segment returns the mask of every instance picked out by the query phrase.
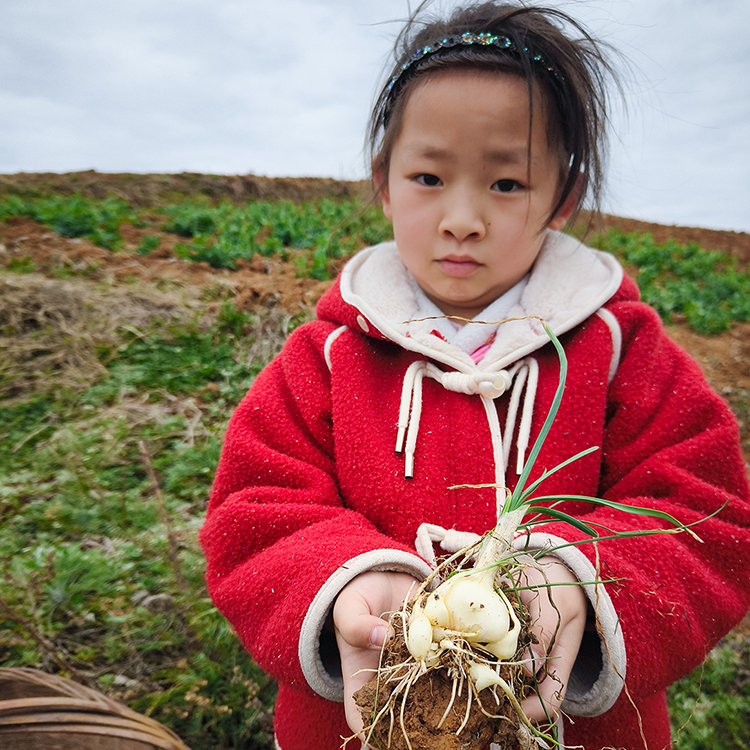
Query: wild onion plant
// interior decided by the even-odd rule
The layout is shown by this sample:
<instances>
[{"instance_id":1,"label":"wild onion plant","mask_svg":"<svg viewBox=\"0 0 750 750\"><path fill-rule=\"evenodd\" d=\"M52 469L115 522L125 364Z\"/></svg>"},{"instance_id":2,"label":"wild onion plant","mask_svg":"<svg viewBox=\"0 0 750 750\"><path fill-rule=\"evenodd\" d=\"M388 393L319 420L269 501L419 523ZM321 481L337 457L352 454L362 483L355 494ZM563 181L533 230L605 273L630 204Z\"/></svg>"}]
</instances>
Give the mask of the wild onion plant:
<instances>
[{"instance_id":1,"label":"wild onion plant","mask_svg":"<svg viewBox=\"0 0 750 750\"><path fill-rule=\"evenodd\" d=\"M567 374L567 360L561 344L547 325L541 322L557 352L560 363L559 383L550 410L513 490L509 489L496 526L480 539L443 561L421 585L415 596L390 618L396 635L386 643L376 675L356 698L364 719L366 742L378 747L413 748L407 715L416 709L413 694L419 680L440 673L449 691L432 731L452 736L430 741L436 747L468 750L503 740L490 728L490 736L472 723L472 714L504 724L507 741L525 748L547 748L558 744L553 720L541 727L530 722L520 703L537 685L535 678L526 677L523 669L532 624L519 596L524 570L539 566L538 559L559 549L553 546L536 552L514 550L513 539L552 519L566 523L585 534L589 542L659 533L688 533L697 539L693 531L668 513L592 497L576 495L533 496L543 480L598 448L585 449L525 486L559 408ZM667 524L667 528L616 533L599 525L589 524L563 511L560 504L570 501L581 501L627 513L656 517ZM441 701L434 683L430 684L429 701ZM508 718L514 730L508 736ZM493 485L468 485L472 487L497 487ZM585 583L601 584L598 580Z\"/></svg>"}]
</instances>

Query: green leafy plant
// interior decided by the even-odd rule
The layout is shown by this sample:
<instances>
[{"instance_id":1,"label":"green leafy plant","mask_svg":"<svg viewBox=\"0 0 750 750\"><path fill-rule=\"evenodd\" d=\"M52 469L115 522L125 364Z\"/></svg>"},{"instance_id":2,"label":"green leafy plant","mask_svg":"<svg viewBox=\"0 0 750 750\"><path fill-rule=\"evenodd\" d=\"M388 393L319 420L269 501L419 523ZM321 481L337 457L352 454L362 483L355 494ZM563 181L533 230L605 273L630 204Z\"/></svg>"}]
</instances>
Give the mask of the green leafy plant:
<instances>
[{"instance_id":1,"label":"green leafy plant","mask_svg":"<svg viewBox=\"0 0 750 750\"><path fill-rule=\"evenodd\" d=\"M360 247L387 239L391 236L390 225L374 206L362 207L359 202L323 199L296 204L288 201L258 201L235 207L226 201L214 207L193 203L185 203L166 207L162 210L171 217L161 228L192 239L192 243L180 245L181 256L196 261L204 261L217 268L235 268L237 259L250 259L256 254L267 257L275 255L287 256L289 250L305 250L298 265L301 275L322 279L330 278L329 264L331 260L347 256Z\"/></svg>"},{"instance_id":2,"label":"green leafy plant","mask_svg":"<svg viewBox=\"0 0 750 750\"><path fill-rule=\"evenodd\" d=\"M86 199L79 194L65 197L53 196L25 200L17 196L8 196L0 202L0 220L14 216L24 216L46 225L62 236L70 238L83 237L102 247L112 250L116 249L122 244L118 228L123 221L136 221L136 214L125 201L113 197L100 200Z\"/></svg>"},{"instance_id":3,"label":"green leafy plant","mask_svg":"<svg viewBox=\"0 0 750 750\"><path fill-rule=\"evenodd\" d=\"M651 235L623 234L616 230L610 230L598 243L600 247L614 253L626 264L638 268L636 278L644 300L654 307L666 322L670 322L675 314L683 315L693 329L702 334L715 334L727 329L733 321L750 321L750 274L737 269L736 258L725 253L707 251L694 244L682 245L672 241L661 245L654 243Z\"/></svg>"},{"instance_id":4,"label":"green leafy plant","mask_svg":"<svg viewBox=\"0 0 750 750\"><path fill-rule=\"evenodd\" d=\"M137 254L142 255L147 255L160 246L161 242L161 238L155 235L144 235L137 249Z\"/></svg>"},{"instance_id":5,"label":"green leafy plant","mask_svg":"<svg viewBox=\"0 0 750 750\"><path fill-rule=\"evenodd\" d=\"M10 272L22 274L34 272L37 268L37 266L29 256L24 257L19 259L15 258L11 258L6 267Z\"/></svg>"}]
</instances>

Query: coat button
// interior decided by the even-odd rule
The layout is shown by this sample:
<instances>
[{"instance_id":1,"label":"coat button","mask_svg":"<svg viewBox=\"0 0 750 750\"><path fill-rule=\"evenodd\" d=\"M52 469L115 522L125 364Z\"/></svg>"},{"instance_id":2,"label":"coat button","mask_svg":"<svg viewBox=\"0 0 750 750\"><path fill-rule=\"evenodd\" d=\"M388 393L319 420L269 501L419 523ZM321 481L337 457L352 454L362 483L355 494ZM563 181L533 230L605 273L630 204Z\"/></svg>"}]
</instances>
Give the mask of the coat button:
<instances>
[{"instance_id":1,"label":"coat button","mask_svg":"<svg viewBox=\"0 0 750 750\"><path fill-rule=\"evenodd\" d=\"M356 321L359 326L365 333L369 332L369 326L365 318L361 315L357 315Z\"/></svg>"}]
</instances>

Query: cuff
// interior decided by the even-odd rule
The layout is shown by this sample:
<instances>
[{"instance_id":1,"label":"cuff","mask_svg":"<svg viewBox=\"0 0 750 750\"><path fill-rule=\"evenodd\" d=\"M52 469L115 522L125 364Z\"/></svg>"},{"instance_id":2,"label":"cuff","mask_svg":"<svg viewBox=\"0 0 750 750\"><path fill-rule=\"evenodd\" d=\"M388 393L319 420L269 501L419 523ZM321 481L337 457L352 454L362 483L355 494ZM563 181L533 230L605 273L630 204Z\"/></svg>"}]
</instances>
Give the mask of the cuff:
<instances>
[{"instance_id":1,"label":"cuff","mask_svg":"<svg viewBox=\"0 0 750 750\"><path fill-rule=\"evenodd\" d=\"M539 551L550 550L548 554L563 562L583 584L583 588L596 615L598 638L596 632L584 636L581 651L572 671L564 700L561 707L563 711L572 715L587 717L598 716L613 706L621 692L626 674L626 653L624 640L617 613L603 583L595 583L598 574L591 562L576 546L568 546L567 540L541 533L533 533L514 540L514 548L520 551ZM587 649L587 641L594 645Z\"/></svg>"},{"instance_id":2,"label":"cuff","mask_svg":"<svg viewBox=\"0 0 750 750\"><path fill-rule=\"evenodd\" d=\"M428 564L416 555L396 549L379 549L358 555L339 567L318 591L305 616L300 633L298 653L302 671L311 689L325 699L338 702L343 702L343 683L337 661L338 657L325 659L326 652L331 653L334 645L326 649L324 626L339 592L357 575L370 571L407 573L419 580L427 577L432 570Z\"/></svg>"}]
</instances>

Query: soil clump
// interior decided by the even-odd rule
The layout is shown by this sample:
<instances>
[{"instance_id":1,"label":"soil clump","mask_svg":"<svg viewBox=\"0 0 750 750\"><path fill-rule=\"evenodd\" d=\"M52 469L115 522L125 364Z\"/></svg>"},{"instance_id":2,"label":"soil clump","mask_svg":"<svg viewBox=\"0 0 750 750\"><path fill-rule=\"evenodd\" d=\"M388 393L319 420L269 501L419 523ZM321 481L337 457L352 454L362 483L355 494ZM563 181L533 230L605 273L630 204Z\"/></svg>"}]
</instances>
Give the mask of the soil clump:
<instances>
[{"instance_id":1,"label":"soil clump","mask_svg":"<svg viewBox=\"0 0 750 750\"><path fill-rule=\"evenodd\" d=\"M468 693L471 689L466 679L461 684L460 693L456 692L446 669L435 669L419 677L409 689L407 698L398 697L392 708L392 721L388 714L376 725L370 744L390 750L410 750L414 748L429 748L433 750L477 750L493 743L501 747L516 748L519 720L503 693L498 690L499 704L492 696L492 690L486 689L480 693L485 713L478 707L476 696L472 697L468 718L466 714ZM366 723L385 706L391 695L388 684L373 679L355 693L355 699ZM408 662L411 658L406 646L402 632L397 632L384 648L382 667L387 670ZM504 664L499 675L508 682L515 682L519 691L525 689L518 670ZM402 700L406 702L406 709L401 714ZM404 735L409 736L409 746Z\"/></svg>"}]
</instances>

